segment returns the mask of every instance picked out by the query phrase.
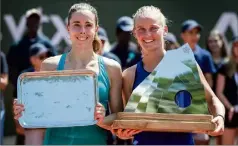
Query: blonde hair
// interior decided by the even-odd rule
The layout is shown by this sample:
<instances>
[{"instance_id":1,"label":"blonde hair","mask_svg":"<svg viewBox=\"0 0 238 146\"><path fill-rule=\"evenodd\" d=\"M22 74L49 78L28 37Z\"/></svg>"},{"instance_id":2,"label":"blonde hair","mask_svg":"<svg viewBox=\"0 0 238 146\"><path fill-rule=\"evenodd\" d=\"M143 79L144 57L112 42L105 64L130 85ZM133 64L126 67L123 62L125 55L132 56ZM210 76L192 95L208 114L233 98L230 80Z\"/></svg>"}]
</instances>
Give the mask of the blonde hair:
<instances>
[{"instance_id":1,"label":"blonde hair","mask_svg":"<svg viewBox=\"0 0 238 146\"><path fill-rule=\"evenodd\" d=\"M165 16L163 14L160 9L154 6L143 6L139 8L133 16L134 22L135 25L135 19L138 17L144 16L152 13L159 17L159 20L162 26L166 26L167 22L167 20Z\"/></svg>"},{"instance_id":2,"label":"blonde hair","mask_svg":"<svg viewBox=\"0 0 238 146\"><path fill-rule=\"evenodd\" d=\"M135 26L135 22L136 18L140 17L144 17L153 14L151 15L155 16L159 18L159 20L160 25L164 26L162 27L166 26L167 22L167 19L163 14L160 9L154 6L143 6L141 7L140 7L132 17L133 17L134 22L134 26ZM166 45L165 40L163 39L162 47L165 51ZM143 53L143 49L141 49L142 55ZM140 45L138 46L142 48Z\"/></svg>"},{"instance_id":3,"label":"blonde hair","mask_svg":"<svg viewBox=\"0 0 238 146\"><path fill-rule=\"evenodd\" d=\"M94 14L95 16L95 23L97 27L99 22L97 11L94 7L89 4L85 3L77 3L79 4L75 4L72 6L71 7L68 13L68 26L70 22L70 18L71 19L73 13L81 10L88 10ZM100 48L101 50L101 40L99 38L97 33L96 32L93 42L93 48L94 52L97 52Z\"/></svg>"}]
</instances>

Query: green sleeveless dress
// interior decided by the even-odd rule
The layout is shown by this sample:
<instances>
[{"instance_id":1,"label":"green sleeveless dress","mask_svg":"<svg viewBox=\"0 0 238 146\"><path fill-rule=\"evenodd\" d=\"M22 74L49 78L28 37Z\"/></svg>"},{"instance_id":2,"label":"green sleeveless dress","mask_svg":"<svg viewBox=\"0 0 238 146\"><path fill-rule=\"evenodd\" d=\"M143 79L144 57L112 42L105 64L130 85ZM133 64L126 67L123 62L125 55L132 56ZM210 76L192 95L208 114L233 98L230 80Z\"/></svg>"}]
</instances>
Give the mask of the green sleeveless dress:
<instances>
[{"instance_id":1,"label":"green sleeveless dress","mask_svg":"<svg viewBox=\"0 0 238 146\"><path fill-rule=\"evenodd\" d=\"M46 130L43 144L46 145L106 145L107 139L107 131L104 129L96 125L92 125L90 126L79 126L75 127L57 128L49 128ZM102 57L100 56L98 57L99 67L98 83L99 89L99 100L102 105L107 109L107 113L109 112L108 109L109 109L108 105L109 97L109 91L110 87L108 74ZM62 54L57 70L64 70L64 66L66 57L66 54ZM64 118L63 114L62 113L62 118ZM77 116L81 116L79 115L74 115Z\"/></svg>"}]
</instances>

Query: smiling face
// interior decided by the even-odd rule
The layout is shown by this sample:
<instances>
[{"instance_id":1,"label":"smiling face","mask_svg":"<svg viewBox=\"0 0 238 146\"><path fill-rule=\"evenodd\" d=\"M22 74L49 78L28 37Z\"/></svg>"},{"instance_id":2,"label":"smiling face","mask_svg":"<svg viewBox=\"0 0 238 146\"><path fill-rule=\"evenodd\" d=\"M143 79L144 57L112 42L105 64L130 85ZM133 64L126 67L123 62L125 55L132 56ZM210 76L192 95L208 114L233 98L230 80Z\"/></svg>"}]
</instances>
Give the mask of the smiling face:
<instances>
[{"instance_id":1,"label":"smiling face","mask_svg":"<svg viewBox=\"0 0 238 146\"><path fill-rule=\"evenodd\" d=\"M168 31L167 26L164 25L163 19L157 19L161 17L161 14L157 16L158 12L161 13L160 11L156 11L154 14L155 10L151 12L147 11L144 11L144 13L134 18L135 23L134 30L134 35L142 49L143 52L143 50L147 52L155 51L158 49L164 49L164 36Z\"/></svg>"},{"instance_id":2,"label":"smiling face","mask_svg":"<svg viewBox=\"0 0 238 146\"><path fill-rule=\"evenodd\" d=\"M222 48L223 44L222 39L218 36L220 35L211 35L209 36L207 41L208 45L209 48L212 53L220 52Z\"/></svg>"},{"instance_id":3,"label":"smiling face","mask_svg":"<svg viewBox=\"0 0 238 146\"><path fill-rule=\"evenodd\" d=\"M80 10L80 11L73 12L69 21L68 28L69 35L73 45L82 46L87 46L92 45L95 35L97 32L98 26L97 28L95 14L88 10Z\"/></svg>"}]
</instances>

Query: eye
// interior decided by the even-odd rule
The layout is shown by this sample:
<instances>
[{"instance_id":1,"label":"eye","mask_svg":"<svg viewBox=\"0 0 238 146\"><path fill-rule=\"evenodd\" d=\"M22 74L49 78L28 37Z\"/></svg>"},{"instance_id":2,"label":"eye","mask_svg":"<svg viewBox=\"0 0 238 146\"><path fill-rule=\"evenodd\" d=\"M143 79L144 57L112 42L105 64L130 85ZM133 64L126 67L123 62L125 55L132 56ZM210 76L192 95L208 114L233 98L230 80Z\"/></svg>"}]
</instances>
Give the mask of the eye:
<instances>
[{"instance_id":1,"label":"eye","mask_svg":"<svg viewBox=\"0 0 238 146\"><path fill-rule=\"evenodd\" d=\"M76 23L73 25L79 27L81 25L78 23Z\"/></svg>"},{"instance_id":2,"label":"eye","mask_svg":"<svg viewBox=\"0 0 238 146\"><path fill-rule=\"evenodd\" d=\"M214 41L212 40L208 40L208 43L212 43Z\"/></svg>"},{"instance_id":3,"label":"eye","mask_svg":"<svg viewBox=\"0 0 238 146\"><path fill-rule=\"evenodd\" d=\"M154 32L158 31L159 27L152 26L150 29L153 33Z\"/></svg>"},{"instance_id":4,"label":"eye","mask_svg":"<svg viewBox=\"0 0 238 146\"><path fill-rule=\"evenodd\" d=\"M92 24L88 23L87 25L86 23L86 27L92 27Z\"/></svg>"},{"instance_id":5,"label":"eye","mask_svg":"<svg viewBox=\"0 0 238 146\"><path fill-rule=\"evenodd\" d=\"M146 29L141 27L137 29L137 32L142 33L146 31Z\"/></svg>"}]
</instances>

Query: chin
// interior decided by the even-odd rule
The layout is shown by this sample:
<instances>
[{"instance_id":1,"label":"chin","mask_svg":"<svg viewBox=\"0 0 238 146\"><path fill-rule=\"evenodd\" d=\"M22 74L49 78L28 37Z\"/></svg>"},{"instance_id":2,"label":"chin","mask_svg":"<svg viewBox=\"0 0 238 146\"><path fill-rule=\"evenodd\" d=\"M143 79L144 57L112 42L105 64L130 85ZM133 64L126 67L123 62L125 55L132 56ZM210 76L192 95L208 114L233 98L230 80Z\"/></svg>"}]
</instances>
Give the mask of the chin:
<instances>
[{"instance_id":1,"label":"chin","mask_svg":"<svg viewBox=\"0 0 238 146\"><path fill-rule=\"evenodd\" d=\"M195 47L197 43L191 42L193 43L187 43L191 46L189 47Z\"/></svg>"},{"instance_id":2,"label":"chin","mask_svg":"<svg viewBox=\"0 0 238 146\"><path fill-rule=\"evenodd\" d=\"M144 47L143 47L146 51L153 52L157 50L159 48L155 46L146 46Z\"/></svg>"},{"instance_id":3,"label":"chin","mask_svg":"<svg viewBox=\"0 0 238 146\"><path fill-rule=\"evenodd\" d=\"M81 41L77 40L74 42L76 45L80 45L84 46L89 44L90 43L92 42L88 40Z\"/></svg>"}]
</instances>

